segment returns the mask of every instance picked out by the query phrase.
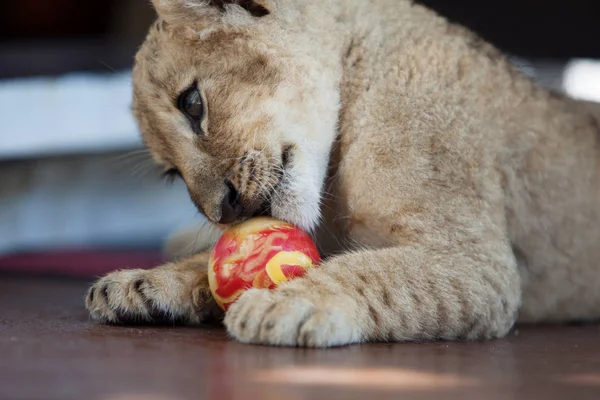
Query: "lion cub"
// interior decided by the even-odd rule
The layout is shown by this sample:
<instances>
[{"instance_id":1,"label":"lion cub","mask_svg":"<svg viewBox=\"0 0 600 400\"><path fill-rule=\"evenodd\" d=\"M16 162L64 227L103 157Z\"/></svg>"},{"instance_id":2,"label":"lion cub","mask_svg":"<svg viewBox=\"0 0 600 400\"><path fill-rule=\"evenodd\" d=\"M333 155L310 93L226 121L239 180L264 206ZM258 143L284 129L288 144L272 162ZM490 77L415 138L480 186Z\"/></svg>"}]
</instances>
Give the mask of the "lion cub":
<instances>
[{"instance_id":1,"label":"lion cub","mask_svg":"<svg viewBox=\"0 0 600 400\"><path fill-rule=\"evenodd\" d=\"M539 87L514 68L497 50L469 32L409 0L153 0L159 16L138 53L133 73L135 114L147 147L166 172L184 179L192 201L215 226L223 227L265 212L320 235L327 260L307 275L271 291L248 290L223 318L230 336L245 343L323 347L371 341L447 340L503 337L516 322L557 322L600 317L600 105L575 101ZM149 271L136 270L111 273L91 287L85 302L94 320L113 323L174 321L196 324L218 314L207 286L205 251Z\"/></svg>"}]
</instances>

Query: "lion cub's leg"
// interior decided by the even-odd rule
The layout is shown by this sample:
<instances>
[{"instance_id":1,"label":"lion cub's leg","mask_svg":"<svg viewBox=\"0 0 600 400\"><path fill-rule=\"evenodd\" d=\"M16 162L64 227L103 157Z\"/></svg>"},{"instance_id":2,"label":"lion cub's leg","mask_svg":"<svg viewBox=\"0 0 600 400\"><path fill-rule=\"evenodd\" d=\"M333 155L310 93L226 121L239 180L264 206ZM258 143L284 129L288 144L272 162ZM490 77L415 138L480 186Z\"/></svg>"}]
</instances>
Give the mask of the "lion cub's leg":
<instances>
[{"instance_id":1,"label":"lion cub's leg","mask_svg":"<svg viewBox=\"0 0 600 400\"><path fill-rule=\"evenodd\" d=\"M97 281L89 290L86 299L86 306L94 320L107 323L174 323L199 324L219 315L219 310L212 297L208 284L207 271L208 253L201 253L185 260L148 270L124 270L111 273Z\"/></svg>"},{"instance_id":2,"label":"lion cub's leg","mask_svg":"<svg viewBox=\"0 0 600 400\"><path fill-rule=\"evenodd\" d=\"M224 319L230 335L243 342L264 344L323 347L370 341L441 339L471 339L500 337L507 333L515 321L520 301L519 277L513 256L505 243L498 241L477 249L454 248L450 249L426 243L379 250L369 250L343 255L331 259L311 271L303 278L292 281L272 291L252 290L245 293L230 309Z\"/></svg>"}]
</instances>

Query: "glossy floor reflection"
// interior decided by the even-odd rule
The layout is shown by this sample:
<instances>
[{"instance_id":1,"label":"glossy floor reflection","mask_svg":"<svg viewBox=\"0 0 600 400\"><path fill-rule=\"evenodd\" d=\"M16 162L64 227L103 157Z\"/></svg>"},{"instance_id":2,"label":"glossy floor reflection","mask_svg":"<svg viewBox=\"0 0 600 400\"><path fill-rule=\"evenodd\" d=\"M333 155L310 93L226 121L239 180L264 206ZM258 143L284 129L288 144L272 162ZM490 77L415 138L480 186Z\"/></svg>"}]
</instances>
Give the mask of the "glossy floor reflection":
<instances>
[{"instance_id":1,"label":"glossy floor reflection","mask_svg":"<svg viewBox=\"0 0 600 400\"><path fill-rule=\"evenodd\" d=\"M231 342L221 329L119 327L99 326L90 322L82 306L86 285L80 282L53 280L35 280L0 276L0 399L91 399L106 400L251 399L413 399L600 399L600 327L596 325L559 327L521 327L504 340L473 343L375 344L326 350L316 350L249 346Z\"/></svg>"}]
</instances>

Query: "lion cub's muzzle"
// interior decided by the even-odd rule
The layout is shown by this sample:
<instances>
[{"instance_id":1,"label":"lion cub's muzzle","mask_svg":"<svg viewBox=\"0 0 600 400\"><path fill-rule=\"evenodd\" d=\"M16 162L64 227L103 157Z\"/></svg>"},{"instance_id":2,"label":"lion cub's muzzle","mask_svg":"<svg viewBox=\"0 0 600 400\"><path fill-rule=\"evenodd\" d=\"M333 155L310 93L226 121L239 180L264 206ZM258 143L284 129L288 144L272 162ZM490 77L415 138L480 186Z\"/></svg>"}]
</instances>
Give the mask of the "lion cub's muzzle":
<instances>
[{"instance_id":1,"label":"lion cub's muzzle","mask_svg":"<svg viewBox=\"0 0 600 400\"><path fill-rule=\"evenodd\" d=\"M192 199L200 211L215 223L226 225L237 223L252 217L260 215L271 216L271 202L279 187L290 159L288 150L284 152L280 160L264 156L263 152L247 152L233 167L228 167L224 177L220 173L216 173L211 180L206 175L201 180L206 186L202 187L198 186L190 190Z\"/></svg>"},{"instance_id":2,"label":"lion cub's muzzle","mask_svg":"<svg viewBox=\"0 0 600 400\"><path fill-rule=\"evenodd\" d=\"M221 202L221 215L217 223L226 225L241 221L259 215L270 215L270 202L268 198L266 198L256 207L245 206L242 201L242 197L232 182L226 179L225 181L226 191Z\"/></svg>"},{"instance_id":3,"label":"lion cub's muzzle","mask_svg":"<svg viewBox=\"0 0 600 400\"><path fill-rule=\"evenodd\" d=\"M227 187L227 190L222 200L221 205L221 217L218 222L221 224L229 224L235 222L244 212L244 208L240 201L241 197L238 191L233 184L228 180L224 180Z\"/></svg>"}]
</instances>

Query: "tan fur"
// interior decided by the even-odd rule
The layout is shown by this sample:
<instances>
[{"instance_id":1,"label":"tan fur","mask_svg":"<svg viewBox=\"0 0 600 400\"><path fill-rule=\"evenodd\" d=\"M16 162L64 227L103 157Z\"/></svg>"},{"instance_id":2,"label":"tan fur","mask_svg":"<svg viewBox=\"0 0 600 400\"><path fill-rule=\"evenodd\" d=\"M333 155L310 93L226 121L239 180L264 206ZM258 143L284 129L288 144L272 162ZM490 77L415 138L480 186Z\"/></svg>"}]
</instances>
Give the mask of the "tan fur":
<instances>
[{"instance_id":1,"label":"tan fur","mask_svg":"<svg viewBox=\"0 0 600 400\"><path fill-rule=\"evenodd\" d=\"M113 323L137 323L144 322L167 323L184 323L197 324L219 315L220 311L214 302L208 286L208 278L206 269L199 269L197 265L206 265L208 261L208 252L192 256L185 261L166 265L149 270L134 269L114 272L101 279L91 288L86 297L86 305L93 319Z\"/></svg>"},{"instance_id":2,"label":"tan fur","mask_svg":"<svg viewBox=\"0 0 600 400\"><path fill-rule=\"evenodd\" d=\"M242 342L320 347L378 340L465 339L503 337L518 319L524 322L586 320L600 317L600 176L599 171L600 105L578 102L540 88L515 69L496 49L462 28L407 0L283 0L241 1L240 5L182 0L154 0L160 16L136 58L134 109L146 142L160 165L180 168L194 202L214 221L219 220L224 177L235 174L246 206L251 208L279 178L285 180L272 196L273 215L319 233L320 244L331 254L318 269L273 291L250 290L226 314L224 321L230 335ZM195 300L197 292L206 293L204 258L193 258L148 272L117 272L95 284L87 306L99 321L120 322L119 312L148 320L149 314L140 299L176 318L199 323L205 308ZM196 80L208 104L203 137L194 135L174 105L174 97ZM292 164L280 178L282 148L293 148ZM244 169L242 159L252 157L260 168ZM254 17L249 2L270 14ZM140 291L140 275L154 288Z\"/></svg>"}]
</instances>

